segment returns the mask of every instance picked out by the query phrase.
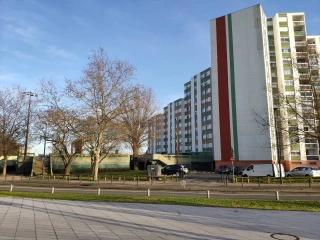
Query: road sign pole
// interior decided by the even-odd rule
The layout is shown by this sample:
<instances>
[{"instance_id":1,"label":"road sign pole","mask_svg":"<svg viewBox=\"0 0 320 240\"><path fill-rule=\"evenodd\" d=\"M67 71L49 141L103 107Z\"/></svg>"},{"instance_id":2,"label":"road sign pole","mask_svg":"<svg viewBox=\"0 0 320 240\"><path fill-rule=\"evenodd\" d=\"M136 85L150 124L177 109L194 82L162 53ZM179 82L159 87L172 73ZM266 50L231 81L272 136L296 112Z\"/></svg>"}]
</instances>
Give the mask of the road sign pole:
<instances>
[{"instance_id":1,"label":"road sign pole","mask_svg":"<svg viewBox=\"0 0 320 240\"><path fill-rule=\"evenodd\" d=\"M231 159L230 160L232 163L232 172L233 178L232 182L234 183L234 160L235 160L233 156L229 158Z\"/></svg>"},{"instance_id":2,"label":"road sign pole","mask_svg":"<svg viewBox=\"0 0 320 240\"><path fill-rule=\"evenodd\" d=\"M232 165L233 175L233 184L235 182L234 179L234 161L232 161Z\"/></svg>"}]
</instances>

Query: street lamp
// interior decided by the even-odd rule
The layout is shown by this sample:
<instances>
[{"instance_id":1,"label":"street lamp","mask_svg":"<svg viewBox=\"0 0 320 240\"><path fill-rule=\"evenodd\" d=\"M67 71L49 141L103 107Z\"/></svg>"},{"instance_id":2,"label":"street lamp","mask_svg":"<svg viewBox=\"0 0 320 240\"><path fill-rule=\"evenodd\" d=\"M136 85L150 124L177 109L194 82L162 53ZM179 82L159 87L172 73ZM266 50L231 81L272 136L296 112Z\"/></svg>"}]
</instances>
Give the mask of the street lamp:
<instances>
[{"instance_id":1,"label":"street lamp","mask_svg":"<svg viewBox=\"0 0 320 240\"><path fill-rule=\"evenodd\" d=\"M278 162L280 175L280 184L283 184L282 174L281 161L281 155L279 146L280 142L278 135L277 120L276 115L276 111L279 109L277 108L272 109L274 110L274 114L275 128L276 139L277 153Z\"/></svg>"},{"instance_id":2,"label":"street lamp","mask_svg":"<svg viewBox=\"0 0 320 240\"><path fill-rule=\"evenodd\" d=\"M37 94L31 92L31 91L30 92L26 92L22 93L25 95L29 95L29 96L28 113L26 127L27 127L26 130L26 137L24 149L23 167L23 173L25 176L26 172L26 159L28 143L29 126L30 120L30 113L31 101L31 97L33 96L37 97ZM31 174L32 176L32 171Z\"/></svg>"},{"instance_id":3,"label":"street lamp","mask_svg":"<svg viewBox=\"0 0 320 240\"><path fill-rule=\"evenodd\" d=\"M177 121L176 119L176 132L175 130L176 134L176 138L175 136L176 144L176 153L177 165L179 162L178 158L179 154L179 151L178 153L179 149L179 134L178 129L179 131L178 125L180 121L180 119Z\"/></svg>"}]
</instances>

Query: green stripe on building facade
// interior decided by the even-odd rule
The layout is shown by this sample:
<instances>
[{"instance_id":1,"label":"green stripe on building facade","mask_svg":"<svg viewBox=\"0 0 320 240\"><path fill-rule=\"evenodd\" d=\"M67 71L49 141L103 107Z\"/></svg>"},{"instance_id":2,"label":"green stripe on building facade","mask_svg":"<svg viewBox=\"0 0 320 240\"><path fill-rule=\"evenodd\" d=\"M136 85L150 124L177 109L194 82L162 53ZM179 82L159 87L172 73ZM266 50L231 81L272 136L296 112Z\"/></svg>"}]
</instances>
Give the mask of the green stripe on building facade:
<instances>
[{"instance_id":1,"label":"green stripe on building facade","mask_svg":"<svg viewBox=\"0 0 320 240\"><path fill-rule=\"evenodd\" d=\"M229 46L229 58L230 74L231 98L232 106L231 104L232 114L233 138L234 142L233 151L235 160L239 160L238 138L237 125L237 116L236 105L235 88L235 84L234 63L233 43L232 22L232 18L231 14L228 14L228 26Z\"/></svg>"}]
</instances>

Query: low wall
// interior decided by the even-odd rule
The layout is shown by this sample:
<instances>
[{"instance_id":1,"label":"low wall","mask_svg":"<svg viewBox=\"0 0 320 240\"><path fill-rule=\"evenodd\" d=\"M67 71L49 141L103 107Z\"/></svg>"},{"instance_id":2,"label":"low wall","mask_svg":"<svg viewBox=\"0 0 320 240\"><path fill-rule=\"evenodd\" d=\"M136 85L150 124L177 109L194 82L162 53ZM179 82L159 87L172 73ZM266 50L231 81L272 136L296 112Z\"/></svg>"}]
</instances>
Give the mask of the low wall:
<instances>
[{"instance_id":1,"label":"low wall","mask_svg":"<svg viewBox=\"0 0 320 240\"><path fill-rule=\"evenodd\" d=\"M128 170L130 165L130 155L126 155L123 154L119 155L112 155L102 160L102 161L99 165L99 172L103 172L115 170ZM90 172L91 168L91 160L90 156L86 155L76 155L73 160L72 164L71 165L71 173L75 174L80 173L86 173ZM62 160L61 157L57 156L50 156L50 160L52 165L52 172L55 173L60 173L64 172L64 165Z\"/></svg>"},{"instance_id":2,"label":"low wall","mask_svg":"<svg viewBox=\"0 0 320 240\"><path fill-rule=\"evenodd\" d=\"M159 161L163 163L162 165L182 164L183 165L189 169L192 170L213 171L214 169L214 164L213 157L209 156L189 155L179 155L179 156L167 154L147 154L143 156L143 160Z\"/></svg>"}]
</instances>

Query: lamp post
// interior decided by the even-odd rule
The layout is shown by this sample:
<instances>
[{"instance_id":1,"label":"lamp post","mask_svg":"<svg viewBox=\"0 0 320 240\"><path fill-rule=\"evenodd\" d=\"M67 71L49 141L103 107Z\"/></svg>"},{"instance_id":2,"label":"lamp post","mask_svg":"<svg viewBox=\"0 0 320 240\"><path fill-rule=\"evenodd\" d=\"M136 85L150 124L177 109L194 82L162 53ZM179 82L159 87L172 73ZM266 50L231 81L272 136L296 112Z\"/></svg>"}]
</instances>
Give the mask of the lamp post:
<instances>
[{"instance_id":1,"label":"lamp post","mask_svg":"<svg viewBox=\"0 0 320 240\"><path fill-rule=\"evenodd\" d=\"M280 175L280 184L283 184L282 174L281 161L281 155L279 145L280 143L278 135L277 120L276 116L276 112L278 109L279 108L274 108L274 113L275 129L276 138L277 150L276 148L277 152L278 163Z\"/></svg>"},{"instance_id":2,"label":"lamp post","mask_svg":"<svg viewBox=\"0 0 320 240\"><path fill-rule=\"evenodd\" d=\"M26 95L29 95L28 113L27 117L26 130L26 137L24 149L23 167L23 173L25 176L26 172L26 159L28 143L29 126L30 121L30 117L31 97L33 96L37 97L37 94L30 92L25 92L22 94ZM32 176L32 171L31 174Z\"/></svg>"},{"instance_id":3,"label":"lamp post","mask_svg":"<svg viewBox=\"0 0 320 240\"><path fill-rule=\"evenodd\" d=\"M179 162L178 158L179 156L179 151L178 153L179 149L179 137L178 128L178 124L180 121L179 119L177 123L176 121L176 132L175 130L176 134L176 139L175 137L176 141L176 153L177 165Z\"/></svg>"}]
</instances>

